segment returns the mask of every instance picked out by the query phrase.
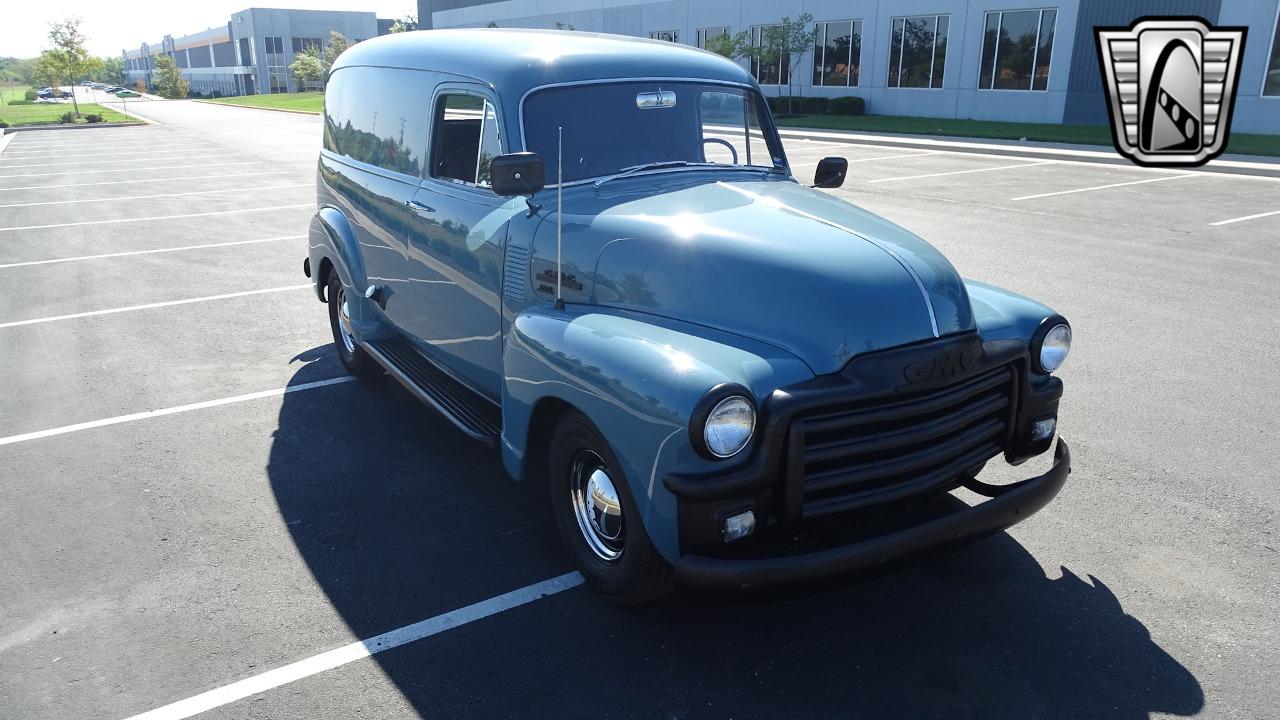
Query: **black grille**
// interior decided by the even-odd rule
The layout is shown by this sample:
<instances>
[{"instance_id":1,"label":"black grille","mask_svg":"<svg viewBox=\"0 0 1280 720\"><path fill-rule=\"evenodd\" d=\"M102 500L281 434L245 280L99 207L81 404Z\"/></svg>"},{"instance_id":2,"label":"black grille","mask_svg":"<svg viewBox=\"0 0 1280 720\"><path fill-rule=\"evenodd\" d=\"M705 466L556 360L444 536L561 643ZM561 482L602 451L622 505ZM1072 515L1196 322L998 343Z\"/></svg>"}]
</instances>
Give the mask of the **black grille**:
<instances>
[{"instance_id":1,"label":"black grille","mask_svg":"<svg viewBox=\"0 0 1280 720\"><path fill-rule=\"evenodd\" d=\"M800 505L800 517L810 518L895 500L947 484L967 470L1002 452L1007 439L1012 415L1015 374L1009 366L1002 366L937 389L845 404L799 413L792 423L789 438L789 479L802 479L790 497Z\"/></svg>"}]
</instances>

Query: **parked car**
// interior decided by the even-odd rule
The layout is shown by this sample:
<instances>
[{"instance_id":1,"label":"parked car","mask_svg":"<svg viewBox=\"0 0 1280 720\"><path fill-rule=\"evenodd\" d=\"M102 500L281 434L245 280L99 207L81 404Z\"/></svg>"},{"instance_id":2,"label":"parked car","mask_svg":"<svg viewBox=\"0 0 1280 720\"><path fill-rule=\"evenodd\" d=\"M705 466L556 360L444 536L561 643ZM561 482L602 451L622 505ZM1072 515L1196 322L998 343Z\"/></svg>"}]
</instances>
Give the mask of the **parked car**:
<instances>
[{"instance_id":1,"label":"parked car","mask_svg":"<svg viewBox=\"0 0 1280 720\"><path fill-rule=\"evenodd\" d=\"M752 76L731 60L671 43L576 32L476 29L390 35L362 42L341 54L328 80L316 210L304 269L327 308L337 356L356 375L388 373L468 436L496 447L511 477L545 484L558 529L587 582L612 602L633 603L654 599L678 580L698 586L758 586L855 571L1000 531L1043 508L1064 486L1071 464L1066 444L1058 441L1051 470L1013 485L984 484L974 476L996 456L1016 465L1051 449L1063 385L1054 374L1067 355L1072 330L1064 318L1039 302L966 279L924 239L820 189L841 186L849 163L837 156L821 160L811 187L795 178L764 98ZM991 498L974 506L948 502L947 492L963 487ZM343 441L359 445L361 428L353 427Z\"/></svg>"},{"instance_id":2,"label":"parked car","mask_svg":"<svg viewBox=\"0 0 1280 720\"><path fill-rule=\"evenodd\" d=\"M122 89L114 93L118 98L136 98L141 96L132 90Z\"/></svg>"},{"instance_id":3,"label":"parked car","mask_svg":"<svg viewBox=\"0 0 1280 720\"><path fill-rule=\"evenodd\" d=\"M111 94L114 94L120 91L126 89L118 86L109 86L105 88L105 91Z\"/></svg>"}]
</instances>

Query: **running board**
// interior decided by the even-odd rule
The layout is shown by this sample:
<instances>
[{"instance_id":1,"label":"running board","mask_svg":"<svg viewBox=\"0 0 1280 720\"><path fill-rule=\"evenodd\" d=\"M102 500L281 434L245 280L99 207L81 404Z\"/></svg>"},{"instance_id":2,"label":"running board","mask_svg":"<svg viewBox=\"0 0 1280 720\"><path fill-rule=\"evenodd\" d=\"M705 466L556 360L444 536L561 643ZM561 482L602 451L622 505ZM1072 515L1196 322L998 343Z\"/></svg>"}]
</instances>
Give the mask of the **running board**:
<instances>
[{"instance_id":1,"label":"running board","mask_svg":"<svg viewBox=\"0 0 1280 720\"><path fill-rule=\"evenodd\" d=\"M501 412L499 406L468 388L445 372L402 337L388 340L376 340L365 343L363 348L396 379L420 400L435 409L471 438L495 445L501 432Z\"/></svg>"}]
</instances>

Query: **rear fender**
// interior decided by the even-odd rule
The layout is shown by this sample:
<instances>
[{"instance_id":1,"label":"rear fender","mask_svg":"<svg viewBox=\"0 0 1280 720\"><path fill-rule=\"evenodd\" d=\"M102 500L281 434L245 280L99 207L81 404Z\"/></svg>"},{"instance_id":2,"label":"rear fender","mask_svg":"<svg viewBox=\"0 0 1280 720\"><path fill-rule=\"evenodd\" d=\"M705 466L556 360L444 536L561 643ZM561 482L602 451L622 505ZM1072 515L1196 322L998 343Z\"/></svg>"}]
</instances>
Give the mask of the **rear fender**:
<instances>
[{"instance_id":1,"label":"rear fender","mask_svg":"<svg viewBox=\"0 0 1280 720\"><path fill-rule=\"evenodd\" d=\"M353 229L343 212L331 206L324 206L312 218L309 230L309 256L315 293L321 301L326 301L327 274L322 270L328 263L345 286L352 289L347 299L356 337L361 341L378 330L382 320L372 303L363 296L367 285L367 277Z\"/></svg>"}]
</instances>

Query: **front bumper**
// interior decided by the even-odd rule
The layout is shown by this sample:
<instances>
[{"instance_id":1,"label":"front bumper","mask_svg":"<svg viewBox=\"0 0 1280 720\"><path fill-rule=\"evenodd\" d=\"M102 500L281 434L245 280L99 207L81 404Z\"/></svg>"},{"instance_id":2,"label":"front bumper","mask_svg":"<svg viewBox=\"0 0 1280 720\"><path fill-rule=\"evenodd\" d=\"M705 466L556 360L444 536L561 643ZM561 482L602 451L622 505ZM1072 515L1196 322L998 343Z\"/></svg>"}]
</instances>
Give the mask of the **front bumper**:
<instances>
[{"instance_id":1,"label":"front bumper","mask_svg":"<svg viewBox=\"0 0 1280 720\"><path fill-rule=\"evenodd\" d=\"M1064 486L1070 471L1070 455L1066 443L1059 438L1052 468L1044 474L1004 487L983 486L983 491L996 496L981 503L911 527L851 544L797 555L740 559L710 557L701 555L683 555L675 564L676 578L689 585L704 587L752 587L772 585L868 570L912 556L977 540L1006 529L1038 511L1050 502Z\"/></svg>"}]
</instances>

